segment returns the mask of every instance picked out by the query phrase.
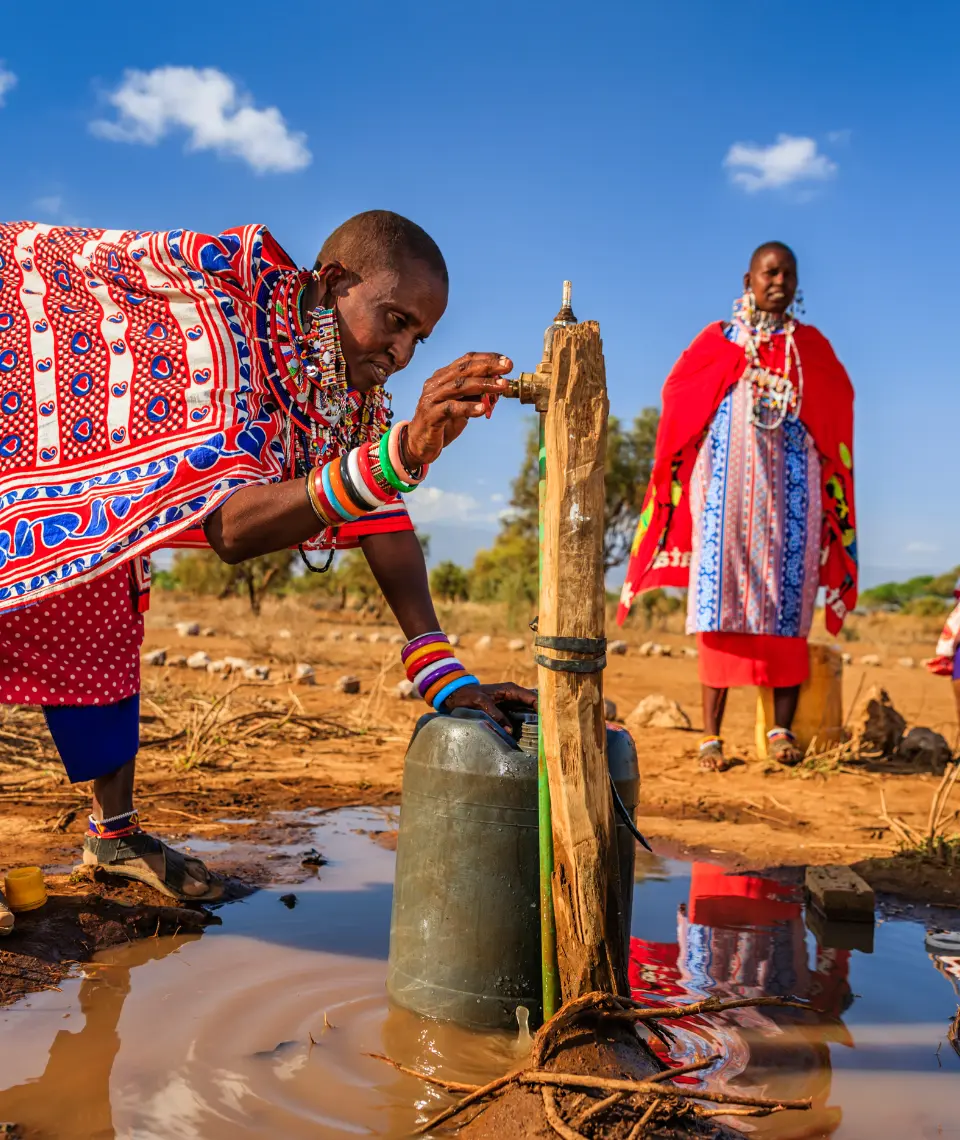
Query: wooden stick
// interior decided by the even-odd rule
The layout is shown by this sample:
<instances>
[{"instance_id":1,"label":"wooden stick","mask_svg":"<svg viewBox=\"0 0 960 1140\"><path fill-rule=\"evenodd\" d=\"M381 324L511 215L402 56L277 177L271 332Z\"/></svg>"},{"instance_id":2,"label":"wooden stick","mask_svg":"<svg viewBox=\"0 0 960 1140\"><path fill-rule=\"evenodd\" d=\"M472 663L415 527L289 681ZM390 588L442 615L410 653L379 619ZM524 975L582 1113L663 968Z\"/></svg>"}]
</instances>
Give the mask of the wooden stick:
<instances>
[{"instance_id":1,"label":"wooden stick","mask_svg":"<svg viewBox=\"0 0 960 1140\"><path fill-rule=\"evenodd\" d=\"M722 1054L714 1054L705 1059L698 1062L694 1062L678 1067L666 1070L655 1074L647 1079L651 1082L658 1082L670 1079L706 1068L717 1061L722 1059Z\"/></svg>"},{"instance_id":2,"label":"wooden stick","mask_svg":"<svg viewBox=\"0 0 960 1140\"><path fill-rule=\"evenodd\" d=\"M564 1121L559 1112L553 1088L543 1087L541 1091L545 1114L549 1123L556 1133L564 1140L586 1140L582 1133L571 1127Z\"/></svg>"},{"instance_id":3,"label":"wooden stick","mask_svg":"<svg viewBox=\"0 0 960 1140\"><path fill-rule=\"evenodd\" d=\"M775 1006L808 1010L812 1007L808 1003L791 1001L775 997L761 997L725 1000L713 996L685 1006L646 1008L635 1002L635 1008L618 1011L597 1011L597 1016L616 1020L643 1021L658 1019L674 1019L705 1014L720 1013L739 1008Z\"/></svg>"},{"instance_id":4,"label":"wooden stick","mask_svg":"<svg viewBox=\"0 0 960 1140\"><path fill-rule=\"evenodd\" d=\"M417 1127L414 1131L413 1135L423 1135L448 1120L459 1114L466 1108L493 1094L518 1079L520 1073L511 1073L500 1077L477 1089L452 1106L442 1112L431 1120Z\"/></svg>"},{"instance_id":5,"label":"wooden stick","mask_svg":"<svg viewBox=\"0 0 960 1140\"><path fill-rule=\"evenodd\" d=\"M561 993L564 1002L591 991L627 992L614 818L607 763L602 673L561 671L538 666L539 707L552 807L554 850L553 890ZM546 493L543 521L543 557L538 637L601 640L605 627L605 593L602 554L605 506L604 474L608 405L600 328L594 321L554 330L551 389L545 424ZM542 647L537 652L546 659L583 664L591 655Z\"/></svg>"},{"instance_id":6,"label":"wooden stick","mask_svg":"<svg viewBox=\"0 0 960 1140\"><path fill-rule=\"evenodd\" d=\"M656 1083L650 1080L642 1081L625 1080L586 1075L530 1070L518 1074L519 1083L538 1085L546 1084L566 1088L586 1088L656 1095L663 1098L701 1100L715 1103L767 1108L773 1106L801 1110L810 1109L812 1102L811 1098L791 1101L741 1096L696 1088L684 1089Z\"/></svg>"},{"instance_id":7,"label":"wooden stick","mask_svg":"<svg viewBox=\"0 0 960 1140\"><path fill-rule=\"evenodd\" d=\"M430 1084L455 1092L469 1093L476 1092L480 1086L466 1083L446 1080L405 1066L383 1054L366 1052L361 1055L384 1062L403 1074L411 1076Z\"/></svg>"},{"instance_id":8,"label":"wooden stick","mask_svg":"<svg viewBox=\"0 0 960 1140\"><path fill-rule=\"evenodd\" d=\"M628 1140L636 1140L641 1134L646 1124L648 1123L659 1106L661 1102L658 1097L649 1105L639 1120L635 1123L628 1136Z\"/></svg>"},{"instance_id":9,"label":"wooden stick","mask_svg":"<svg viewBox=\"0 0 960 1140\"><path fill-rule=\"evenodd\" d=\"M593 1118L616 1104L623 1099L626 1094L619 1092L613 1092L603 1099L594 1102L580 1113L577 1118L573 1121L574 1126L578 1128ZM544 1092L547 1091L545 1087Z\"/></svg>"}]
</instances>

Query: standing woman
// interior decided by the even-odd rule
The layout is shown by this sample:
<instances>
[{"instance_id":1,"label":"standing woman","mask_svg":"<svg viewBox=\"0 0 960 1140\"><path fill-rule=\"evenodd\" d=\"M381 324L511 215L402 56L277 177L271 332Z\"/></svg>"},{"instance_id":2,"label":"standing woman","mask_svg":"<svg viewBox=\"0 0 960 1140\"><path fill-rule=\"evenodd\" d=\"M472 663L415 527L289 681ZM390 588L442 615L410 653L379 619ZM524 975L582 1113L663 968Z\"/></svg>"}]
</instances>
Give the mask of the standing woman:
<instances>
[{"instance_id":1,"label":"standing woman","mask_svg":"<svg viewBox=\"0 0 960 1140\"><path fill-rule=\"evenodd\" d=\"M936 675L951 677L957 710L958 724L960 724L960 579L959 577L953 591L957 604L947 619L936 647L936 655L928 663L928 669Z\"/></svg>"},{"instance_id":2,"label":"standing woman","mask_svg":"<svg viewBox=\"0 0 960 1140\"><path fill-rule=\"evenodd\" d=\"M423 553L398 494L414 492L439 454L475 418L490 414L512 363L497 353L470 353L428 378L411 422L391 424L384 383L407 365L446 310L449 278L440 249L418 225L389 211L372 211L349 219L328 237L312 270L299 270L263 226L247 225L216 236L180 231L104 231L21 223L0 225L0 702L41 706L71 781L93 781L93 805L82 861L122 877L139 879L179 899L214 899L223 889L200 860L182 855L141 829L133 798L139 721L139 659L151 550L208 543L228 564L284 548L329 549L359 545L409 642L402 654L408 674L433 708L477 707L510 728L496 702L508 699L534 703L534 694L512 685L481 686L455 656L432 608ZM0 895L0 935L14 923Z\"/></svg>"},{"instance_id":3,"label":"standing woman","mask_svg":"<svg viewBox=\"0 0 960 1140\"><path fill-rule=\"evenodd\" d=\"M623 622L637 593L658 586L688 587L687 631L697 635L705 733L699 752L701 769L720 772L729 767L720 733L729 687L764 686L774 690L775 727L768 734L771 755L788 766L802 759L791 731L801 685L810 673L807 644L818 586L826 587L827 629L835 634L857 599L857 565L852 468L853 388L826 337L791 314L798 283L796 255L782 242L769 242L754 251L730 320L709 325L681 356L666 382L653 472L629 563L617 621Z\"/></svg>"}]
</instances>

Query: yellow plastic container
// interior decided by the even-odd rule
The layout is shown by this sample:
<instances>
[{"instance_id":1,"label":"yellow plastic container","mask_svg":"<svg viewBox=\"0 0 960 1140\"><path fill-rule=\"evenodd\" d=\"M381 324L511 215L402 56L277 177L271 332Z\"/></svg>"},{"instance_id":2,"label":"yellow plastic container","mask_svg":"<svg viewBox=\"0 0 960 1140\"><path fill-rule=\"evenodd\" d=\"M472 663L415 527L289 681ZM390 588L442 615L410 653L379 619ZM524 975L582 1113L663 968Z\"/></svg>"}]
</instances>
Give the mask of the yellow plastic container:
<instances>
[{"instance_id":1,"label":"yellow plastic container","mask_svg":"<svg viewBox=\"0 0 960 1140\"><path fill-rule=\"evenodd\" d=\"M44 905L47 900L47 893L42 873L39 867L34 866L13 869L4 878L4 892L9 908L15 912L31 911Z\"/></svg>"},{"instance_id":2,"label":"yellow plastic container","mask_svg":"<svg viewBox=\"0 0 960 1140\"><path fill-rule=\"evenodd\" d=\"M810 662L810 675L801 687L797 710L793 726L798 748L805 753L813 743L815 751L825 751L843 740L842 657L840 649L824 644L810 643L808 647ZM756 747L761 760L768 757L767 732L775 726L772 689L760 688L758 697L756 731Z\"/></svg>"}]
</instances>

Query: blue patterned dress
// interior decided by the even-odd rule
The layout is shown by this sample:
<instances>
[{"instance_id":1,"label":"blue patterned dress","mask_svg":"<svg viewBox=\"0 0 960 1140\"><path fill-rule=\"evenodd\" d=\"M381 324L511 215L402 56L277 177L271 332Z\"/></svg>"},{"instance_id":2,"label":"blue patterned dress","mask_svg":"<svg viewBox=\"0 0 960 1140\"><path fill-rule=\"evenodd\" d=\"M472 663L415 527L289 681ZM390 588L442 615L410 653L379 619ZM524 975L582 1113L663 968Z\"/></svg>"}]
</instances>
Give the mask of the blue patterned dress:
<instances>
[{"instance_id":1,"label":"blue patterned dress","mask_svg":"<svg viewBox=\"0 0 960 1140\"><path fill-rule=\"evenodd\" d=\"M799 420L789 417L772 431L752 423L753 390L749 372L724 397L709 428L696 463L690 485L694 536L686 631L701 634L729 633L806 639L811 626L818 583L822 519L819 458L810 435ZM737 325L724 327L729 340L738 340Z\"/></svg>"}]
</instances>

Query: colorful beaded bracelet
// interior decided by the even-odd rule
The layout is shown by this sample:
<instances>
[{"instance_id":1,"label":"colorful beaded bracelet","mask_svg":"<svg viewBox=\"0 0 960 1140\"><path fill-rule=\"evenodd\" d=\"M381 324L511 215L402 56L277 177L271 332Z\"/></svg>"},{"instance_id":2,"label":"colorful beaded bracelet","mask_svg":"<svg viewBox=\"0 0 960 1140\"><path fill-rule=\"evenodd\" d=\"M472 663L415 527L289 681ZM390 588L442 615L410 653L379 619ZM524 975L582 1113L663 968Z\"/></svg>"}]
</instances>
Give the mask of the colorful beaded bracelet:
<instances>
[{"instance_id":1,"label":"colorful beaded bracelet","mask_svg":"<svg viewBox=\"0 0 960 1140\"><path fill-rule=\"evenodd\" d=\"M441 631L432 631L416 638L407 643L401 652L401 657L409 679L425 701L439 711L446 700L459 689L466 686L479 684L478 679L468 671L456 657L446 635Z\"/></svg>"}]
</instances>

